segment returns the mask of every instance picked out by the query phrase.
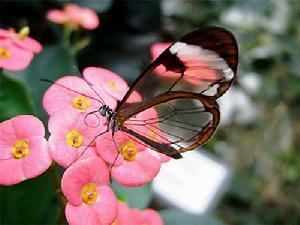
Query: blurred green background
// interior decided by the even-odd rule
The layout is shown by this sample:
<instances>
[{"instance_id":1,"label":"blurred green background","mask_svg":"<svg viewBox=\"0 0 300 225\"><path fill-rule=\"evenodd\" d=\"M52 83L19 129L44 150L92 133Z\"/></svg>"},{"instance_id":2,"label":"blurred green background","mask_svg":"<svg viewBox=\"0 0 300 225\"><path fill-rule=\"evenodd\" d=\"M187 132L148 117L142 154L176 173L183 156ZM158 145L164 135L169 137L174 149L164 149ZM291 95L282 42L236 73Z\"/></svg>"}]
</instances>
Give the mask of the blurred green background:
<instances>
[{"instance_id":1,"label":"blurred green background","mask_svg":"<svg viewBox=\"0 0 300 225\"><path fill-rule=\"evenodd\" d=\"M1 122L19 114L35 114L47 124L47 116L42 107L42 95L49 85L40 81L40 77L53 80L65 75L75 75L88 66L99 66L107 68L115 72L131 83L151 60L149 50L151 44L161 41L174 41L186 33L198 28L211 25L225 26L235 34L240 48L239 57L238 77L234 85L239 94L244 96L240 105L234 105L235 98L228 97L224 104L230 108L230 115L226 117L215 136L205 146L208 150L221 160L232 166L234 173L228 190L212 214L208 215L191 215L162 207L158 208L167 224L204 224L231 224L235 225L254 224L300 224L300 63L300 2L284 0L249 1L235 0L220 1L180 0L142 1L108 0L73 0L78 4L96 10L100 18L100 27L93 31L82 31L75 35L90 38L91 43L75 55L70 54L61 43L61 27L46 20L45 14L49 9L62 7L66 3L71 1L56 0L50 1L17 1L1 0L0 24L2 28L14 27L18 30L27 24L31 30L30 36L40 41L44 47L42 52L36 56L28 68L19 72L4 71L9 75L0 77L0 101ZM58 203L54 193L50 174L47 172L38 178L10 187L1 187L1 224L54 224L58 213ZM132 189L126 189L113 185L120 197L126 199L131 207L143 208L157 206L157 200L153 200L150 186Z\"/></svg>"}]
</instances>

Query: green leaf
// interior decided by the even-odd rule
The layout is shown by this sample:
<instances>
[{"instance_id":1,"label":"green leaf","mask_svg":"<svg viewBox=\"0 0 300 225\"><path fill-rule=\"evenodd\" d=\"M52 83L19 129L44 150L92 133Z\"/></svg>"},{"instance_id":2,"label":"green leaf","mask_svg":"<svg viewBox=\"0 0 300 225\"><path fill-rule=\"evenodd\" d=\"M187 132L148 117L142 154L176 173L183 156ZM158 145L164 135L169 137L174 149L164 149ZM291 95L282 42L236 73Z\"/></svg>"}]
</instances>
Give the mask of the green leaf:
<instances>
[{"instance_id":1,"label":"green leaf","mask_svg":"<svg viewBox=\"0 0 300 225\"><path fill-rule=\"evenodd\" d=\"M42 175L34 179L30 179L23 182L14 186L0 187L1 194L0 207L0 224L46 224L45 217L49 214L49 207L52 203L54 199L55 192L52 183L50 174L47 172Z\"/></svg>"},{"instance_id":2,"label":"green leaf","mask_svg":"<svg viewBox=\"0 0 300 225\"><path fill-rule=\"evenodd\" d=\"M18 80L14 78L8 76L4 74L0 74L0 103L1 101L0 108L0 121L3 121L11 118L17 115L22 114L34 114L33 103L31 98L28 92L23 84Z\"/></svg>"},{"instance_id":3,"label":"green leaf","mask_svg":"<svg viewBox=\"0 0 300 225\"><path fill-rule=\"evenodd\" d=\"M40 54L36 55L34 59L28 68L22 71L16 72L9 72L18 77L24 81L30 92L33 97L35 107L38 117L45 121L48 117L45 111L43 110L42 99L45 92L50 86L49 83L43 82L40 79L44 78L49 80L54 81L60 77L68 75L75 75L79 73L76 70L76 65L74 57L69 53L66 49L59 45L55 45L51 46L45 46Z\"/></svg>"},{"instance_id":4,"label":"green leaf","mask_svg":"<svg viewBox=\"0 0 300 225\"><path fill-rule=\"evenodd\" d=\"M149 184L144 185L144 186L132 188L132 187L128 188L120 185L114 182L112 184L112 188L115 192L117 196L121 196L123 201L124 199L130 207L133 208L143 209L148 207L151 199L152 197L151 185Z\"/></svg>"},{"instance_id":5,"label":"green leaf","mask_svg":"<svg viewBox=\"0 0 300 225\"><path fill-rule=\"evenodd\" d=\"M180 210L164 210L160 212L160 213L164 221L164 225L185 225L183 224L190 225L225 225L225 223L223 222L215 216L214 215L200 214L201 215L187 213L179 211Z\"/></svg>"}]
</instances>

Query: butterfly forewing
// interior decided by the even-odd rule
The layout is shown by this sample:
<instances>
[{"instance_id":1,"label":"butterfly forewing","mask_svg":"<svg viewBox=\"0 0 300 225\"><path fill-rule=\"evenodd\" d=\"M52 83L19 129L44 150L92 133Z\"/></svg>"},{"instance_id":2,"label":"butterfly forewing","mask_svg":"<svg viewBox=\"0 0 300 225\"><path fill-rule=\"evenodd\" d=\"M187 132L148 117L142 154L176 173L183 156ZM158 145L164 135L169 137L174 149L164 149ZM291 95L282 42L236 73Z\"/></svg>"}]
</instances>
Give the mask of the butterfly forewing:
<instances>
[{"instance_id":1,"label":"butterfly forewing","mask_svg":"<svg viewBox=\"0 0 300 225\"><path fill-rule=\"evenodd\" d=\"M218 106L215 100L223 94L228 89L235 77L238 59L238 54L237 45L233 35L228 31L222 28L213 27L195 31L188 34L170 46L156 59L149 66L134 83L123 99L118 105L116 110L120 124L125 127L130 127L140 134L152 140L155 135L154 141L172 146L180 152L193 149L208 140L215 130L219 122L219 113ZM154 109L157 115L152 115L141 117L139 114L150 108ZM136 92L140 93L142 100L133 104L129 101Z\"/></svg>"}]
</instances>

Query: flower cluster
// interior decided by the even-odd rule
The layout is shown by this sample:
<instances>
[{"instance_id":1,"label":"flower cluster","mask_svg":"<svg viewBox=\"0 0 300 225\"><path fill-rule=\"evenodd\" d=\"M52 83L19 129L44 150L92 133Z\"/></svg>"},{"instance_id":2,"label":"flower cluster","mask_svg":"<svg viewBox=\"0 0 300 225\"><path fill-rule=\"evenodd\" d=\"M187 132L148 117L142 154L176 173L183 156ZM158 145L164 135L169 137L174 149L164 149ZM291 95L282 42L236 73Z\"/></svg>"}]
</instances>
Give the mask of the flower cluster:
<instances>
[{"instance_id":1,"label":"flower cluster","mask_svg":"<svg viewBox=\"0 0 300 225\"><path fill-rule=\"evenodd\" d=\"M11 70L15 71L25 69L30 63L35 53L39 53L42 49L42 47L40 43L33 39L28 36L29 32L29 27L24 27L18 33L11 29L7 30L0 28L0 68Z\"/></svg>"},{"instance_id":2,"label":"flower cluster","mask_svg":"<svg viewBox=\"0 0 300 225\"><path fill-rule=\"evenodd\" d=\"M68 201L66 212L67 219L72 224L80 224L74 215L81 215L84 219L84 215L90 208L89 218L98 221L109 221L117 211L113 193L109 187L109 166L112 178L124 186L133 187L143 185L152 180L160 170L161 163L166 162L169 158L151 150L123 131L116 131L114 135L108 129L107 118L101 116L99 112L100 107L104 104L115 110L117 102L121 100L129 88L126 82L116 74L103 68L95 67L88 67L83 72L83 77L67 76L58 79L46 92L43 98L44 109L50 115L48 126L50 134L49 141L51 158L61 166L67 168L62 180L62 189ZM156 110L152 108L139 114L134 118L143 120L147 116L153 118L157 117ZM128 102L139 102L143 98L135 91ZM142 129L139 125L135 130L145 133ZM111 214L102 215L102 210ZM152 135L154 140L156 136Z\"/></svg>"},{"instance_id":3,"label":"flower cluster","mask_svg":"<svg viewBox=\"0 0 300 225\"><path fill-rule=\"evenodd\" d=\"M99 115L99 109L104 104L115 110L118 99L120 101L129 88L126 82L116 74L106 69L94 67L88 67L83 72L83 78L72 76L65 76L56 81L46 92L43 99L43 104L46 111L50 117L48 126L50 134L49 141L51 158L64 168L68 167L87 154L95 154L100 157L111 166L111 176L119 183L126 186L139 186L148 182L154 178L160 169L161 162L165 161L164 157L136 141L128 134L121 131L116 131L114 137L111 131L107 131L107 119ZM153 118L157 117L156 109L149 109L142 113L138 114L136 118L142 119L147 116ZM141 96L135 92L129 102L141 101ZM136 130L144 129L139 126Z\"/></svg>"},{"instance_id":4,"label":"flower cluster","mask_svg":"<svg viewBox=\"0 0 300 225\"><path fill-rule=\"evenodd\" d=\"M67 169L62 178L61 188L67 200L65 212L67 220L71 224L128 224L128 219L131 224L162 224L160 216L153 210L140 211L136 209L129 210L123 203L118 203L115 195L110 186L110 174L118 183L130 187L143 185L153 179L160 170L161 163L166 162L169 158L150 150L127 134L121 131L117 131L114 136L107 129L107 119L99 115L99 109L104 103L112 109L116 107L117 103L127 91L129 87L125 81L116 74L103 68L90 67L83 70L83 78L72 76L65 76L56 81L46 92L43 99L44 108L49 115L48 129L50 134L48 144L44 137L45 131L42 123L35 116L18 116L0 124L0 145L1 149L0 180L1 185L11 185L21 182L26 179L36 177L48 169L52 160ZM158 117L155 109L151 108L138 115L134 118L144 120L147 116L153 118ZM134 93L129 102L137 102L143 100L138 93ZM140 127L135 127L138 132L145 133ZM148 134L155 140L157 136Z\"/></svg>"}]
</instances>

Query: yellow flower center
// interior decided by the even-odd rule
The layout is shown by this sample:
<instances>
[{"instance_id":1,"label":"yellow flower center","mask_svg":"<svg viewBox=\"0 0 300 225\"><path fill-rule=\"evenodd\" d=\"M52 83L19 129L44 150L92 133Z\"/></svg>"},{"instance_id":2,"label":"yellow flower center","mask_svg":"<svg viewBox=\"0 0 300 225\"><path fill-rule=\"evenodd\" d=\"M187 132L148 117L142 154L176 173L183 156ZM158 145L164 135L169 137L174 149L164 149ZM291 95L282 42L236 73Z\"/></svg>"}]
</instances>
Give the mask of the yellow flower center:
<instances>
[{"instance_id":1,"label":"yellow flower center","mask_svg":"<svg viewBox=\"0 0 300 225\"><path fill-rule=\"evenodd\" d=\"M107 81L107 86L115 91L120 92L121 90L121 89L118 84L110 80Z\"/></svg>"},{"instance_id":2,"label":"yellow flower center","mask_svg":"<svg viewBox=\"0 0 300 225\"><path fill-rule=\"evenodd\" d=\"M137 153L138 153L137 148L135 143L131 141L129 141L125 142L125 143L121 145L120 152L123 157L126 161L131 161L135 160Z\"/></svg>"},{"instance_id":3,"label":"yellow flower center","mask_svg":"<svg viewBox=\"0 0 300 225\"><path fill-rule=\"evenodd\" d=\"M29 145L26 140L19 140L17 141L16 141L14 145L13 145L11 150L12 152L13 157L16 159L20 159L24 157L29 154Z\"/></svg>"},{"instance_id":4,"label":"yellow flower center","mask_svg":"<svg viewBox=\"0 0 300 225\"><path fill-rule=\"evenodd\" d=\"M12 58L11 57L11 53L8 49L1 47L0 48L0 59L5 60Z\"/></svg>"},{"instance_id":5,"label":"yellow flower center","mask_svg":"<svg viewBox=\"0 0 300 225\"><path fill-rule=\"evenodd\" d=\"M75 148L77 148L81 146L83 142L83 136L76 130L71 130L71 131L67 133L66 137L66 141L69 146Z\"/></svg>"},{"instance_id":6,"label":"yellow flower center","mask_svg":"<svg viewBox=\"0 0 300 225\"><path fill-rule=\"evenodd\" d=\"M110 225L118 225L120 223L116 220Z\"/></svg>"},{"instance_id":7,"label":"yellow flower center","mask_svg":"<svg viewBox=\"0 0 300 225\"><path fill-rule=\"evenodd\" d=\"M72 106L77 109L82 110L87 110L89 107L91 103L91 100L88 98L84 96L80 95L75 97L74 98L72 102Z\"/></svg>"},{"instance_id":8,"label":"yellow flower center","mask_svg":"<svg viewBox=\"0 0 300 225\"><path fill-rule=\"evenodd\" d=\"M97 186L93 183L89 183L85 185L81 188L81 195L82 201L86 204L90 205L94 203L97 199L98 197Z\"/></svg>"},{"instance_id":9,"label":"yellow flower center","mask_svg":"<svg viewBox=\"0 0 300 225\"><path fill-rule=\"evenodd\" d=\"M29 34L30 32L30 28L27 26L24 27L19 31L18 36L19 40L23 41Z\"/></svg>"}]
</instances>

